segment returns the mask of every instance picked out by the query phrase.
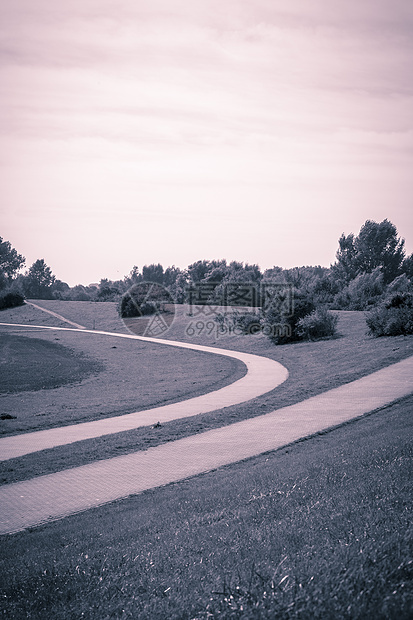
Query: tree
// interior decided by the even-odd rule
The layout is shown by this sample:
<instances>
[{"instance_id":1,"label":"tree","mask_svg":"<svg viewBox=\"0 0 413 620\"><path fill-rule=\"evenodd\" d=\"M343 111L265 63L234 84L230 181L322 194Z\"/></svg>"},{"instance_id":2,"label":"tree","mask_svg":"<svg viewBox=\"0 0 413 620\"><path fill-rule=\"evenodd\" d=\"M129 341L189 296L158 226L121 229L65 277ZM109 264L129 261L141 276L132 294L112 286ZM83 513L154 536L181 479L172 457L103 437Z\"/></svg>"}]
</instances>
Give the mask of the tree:
<instances>
[{"instance_id":1,"label":"tree","mask_svg":"<svg viewBox=\"0 0 413 620\"><path fill-rule=\"evenodd\" d=\"M163 284L164 274L164 270L162 265L160 263L156 264L145 265L142 269L142 276L144 281L153 282Z\"/></svg>"},{"instance_id":2,"label":"tree","mask_svg":"<svg viewBox=\"0 0 413 620\"><path fill-rule=\"evenodd\" d=\"M407 256L404 260L402 264L401 270L412 282L413 280L413 252L411 255Z\"/></svg>"},{"instance_id":3,"label":"tree","mask_svg":"<svg viewBox=\"0 0 413 620\"><path fill-rule=\"evenodd\" d=\"M337 263L333 267L333 273L337 278L347 284L356 277L357 273L356 251L354 239L354 234L350 233L347 237L343 232L339 240L339 248L336 254Z\"/></svg>"},{"instance_id":4,"label":"tree","mask_svg":"<svg viewBox=\"0 0 413 620\"><path fill-rule=\"evenodd\" d=\"M70 288L68 284L58 279L56 279L53 284L52 286L52 290L53 298L58 299L66 299L70 291Z\"/></svg>"},{"instance_id":5,"label":"tree","mask_svg":"<svg viewBox=\"0 0 413 620\"><path fill-rule=\"evenodd\" d=\"M142 277L137 266L135 264L132 269L128 275L124 277L124 280L125 288L129 288L141 281L142 281Z\"/></svg>"},{"instance_id":6,"label":"tree","mask_svg":"<svg viewBox=\"0 0 413 620\"><path fill-rule=\"evenodd\" d=\"M385 284L389 283L400 274L400 268L405 257L404 244L404 240L399 238L395 227L389 220L385 219L380 224L370 220L366 221L354 243L357 256L356 259L359 273L370 273L379 266L382 271Z\"/></svg>"},{"instance_id":7,"label":"tree","mask_svg":"<svg viewBox=\"0 0 413 620\"><path fill-rule=\"evenodd\" d=\"M226 271L226 259L218 260L213 260L211 261L203 259L205 260L200 260L193 263L187 267L187 273L190 280L195 283L200 282L206 279L211 281L211 274L214 269L224 270Z\"/></svg>"},{"instance_id":8,"label":"tree","mask_svg":"<svg viewBox=\"0 0 413 620\"><path fill-rule=\"evenodd\" d=\"M178 277L181 273L181 270L173 265L167 267L163 275L163 282L164 286L169 287L171 287L176 281Z\"/></svg>"},{"instance_id":9,"label":"tree","mask_svg":"<svg viewBox=\"0 0 413 620\"><path fill-rule=\"evenodd\" d=\"M100 281L98 290L96 298L96 301L115 301L119 298L123 291L124 287L124 282L120 281L113 282L105 278Z\"/></svg>"},{"instance_id":10,"label":"tree","mask_svg":"<svg viewBox=\"0 0 413 620\"><path fill-rule=\"evenodd\" d=\"M0 289L6 287L18 271L25 263L25 258L16 251L11 245L9 241L6 241L0 236Z\"/></svg>"},{"instance_id":11,"label":"tree","mask_svg":"<svg viewBox=\"0 0 413 620\"><path fill-rule=\"evenodd\" d=\"M380 223L368 219L361 228L357 238L352 234L347 235L342 234L339 240L339 248L336 255L337 262L332 268L333 274L340 280L347 284L357 276L361 274L371 273L379 267L383 275L384 284L389 283L400 274L405 255L404 246L404 240L398 237L397 229L389 220L385 219Z\"/></svg>"},{"instance_id":12,"label":"tree","mask_svg":"<svg viewBox=\"0 0 413 620\"><path fill-rule=\"evenodd\" d=\"M54 285L56 279L51 270L45 263L44 259L39 259L33 263L33 264L25 275L23 282L24 291L27 297L38 299L48 299L53 298L52 291L53 283Z\"/></svg>"}]
</instances>

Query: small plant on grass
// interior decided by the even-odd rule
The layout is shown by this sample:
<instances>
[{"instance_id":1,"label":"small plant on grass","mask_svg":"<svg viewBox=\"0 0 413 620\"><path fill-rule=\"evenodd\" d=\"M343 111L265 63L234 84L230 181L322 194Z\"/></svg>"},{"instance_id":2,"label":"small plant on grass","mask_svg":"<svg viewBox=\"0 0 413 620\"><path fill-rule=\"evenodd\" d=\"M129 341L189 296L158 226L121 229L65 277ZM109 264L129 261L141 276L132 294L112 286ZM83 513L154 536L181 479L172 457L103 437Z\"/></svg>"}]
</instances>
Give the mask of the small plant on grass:
<instances>
[{"instance_id":1,"label":"small plant on grass","mask_svg":"<svg viewBox=\"0 0 413 620\"><path fill-rule=\"evenodd\" d=\"M310 314L300 319L297 324L297 335L304 340L316 340L324 338L330 338L337 334L337 328L338 316L330 312L325 308L318 308Z\"/></svg>"}]
</instances>

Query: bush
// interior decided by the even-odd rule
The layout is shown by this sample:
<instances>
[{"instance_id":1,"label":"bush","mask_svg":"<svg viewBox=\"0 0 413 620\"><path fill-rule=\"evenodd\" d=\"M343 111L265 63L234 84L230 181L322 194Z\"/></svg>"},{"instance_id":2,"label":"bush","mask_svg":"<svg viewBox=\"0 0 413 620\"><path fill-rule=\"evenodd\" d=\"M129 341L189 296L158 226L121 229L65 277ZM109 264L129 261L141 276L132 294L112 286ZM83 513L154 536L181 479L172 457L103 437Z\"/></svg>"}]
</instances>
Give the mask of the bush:
<instances>
[{"instance_id":1,"label":"bush","mask_svg":"<svg viewBox=\"0 0 413 620\"><path fill-rule=\"evenodd\" d=\"M122 297L118 305L118 312L121 318L136 317L154 314L158 312L166 312L168 305L174 304L174 300L168 290L164 287L156 283L140 283L131 287Z\"/></svg>"},{"instance_id":2,"label":"bush","mask_svg":"<svg viewBox=\"0 0 413 620\"><path fill-rule=\"evenodd\" d=\"M297 335L302 339L307 340L315 340L335 336L338 319L338 315L333 314L325 308L319 308L310 314L298 320L296 331Z\"/></svg>"},{"instance_id":3,"label":"bush","mask_svg":"<svg viewBox=\"0 0 413 620\"><path fill-rule=\"evenodd\" d=\"M375 337L403 335L413 334L413 293L401 293L397 292L389 297L377 307L369 311L366 315L366 322L369 329L369 333Z\"/></svg>"},{"instance_id":4,"label":"bush","mask_svg":"<svg viewBox=\"0 0 413 620\"><path fill-rule=\"evenodd\" d=\"M307 295L299 291L295 291L292 308L284 307L280 303L280 310L272 308L265 313L263 324L263 331L269 335L270 340L276 344L284 344L302 339L297 332L298 321L315 310L314 305Z\"/></svg>"},{"instance_id":5,"label":"bush","mask_svg":"<svg viewBox=\"0 0 413 620\"><path fill-rule=\"evenodd\" d=\"M17 307L23 305L25 302L23 295L17 292L8 292L0 294L0 310L3 310L9 308Z\"/></svg>"},{"instance_id":6,"label":"bush","mask_svg":"<svg viewBox=\"0 0 413 620\"><path fill-rule=\"evenodd\" d=\"M261 319L259 314L250 312L242 313L234 310L233 312L226 314L219 313L215 315L215 320L218 324L222 333L234 333L237 335L253 335L259 333L261 329Z\"/></svg>"},{"instance_id":7,"label":"bush","mask_svg":"<svg viewBox=\"0 0 413 620\"><path fill-rule=\"evenodd\" d=\"M375 304L381 300L385 289L382 272L379 267L370 273L362 273L355 278L334 297L333 307L337 309L359 310L363 310Z\"/></svg>"},{"instance_id":8,"label":"bush","mask_svg":"<svg viewBox=\"0 0 413 620\"><path fill-rule=\"evenodd\" d=\"M393 280L387 287L386 292L387 297L390 297L391 294L398 293L409 293L413 292L413 286L407 277L406 274L402 274Z\"/></svg>"},{"instance_id":9,"label":"bush","mask_svg":"<svg viewBox=\"0 0 413 620\"><path fill-rule=\"evenodd\" d=\"M250 312L246 313L235 312L233 315L234 328L235 327L244 334L249 335L257 333L260 329L260 319L259 315Z\"/></svg>"},{"instance_id":10,"label":"bush","mask_svg":"<svg viewBox=\"0 0 413 620\"><path fill-rule=\"evenodd\" d=\"M145 302L141 303L137 300L127 294L122 297L119 307L119 313L122 318L135 317L145 316L154 314L162 310L162 305L158 302Z\"/></svg>"}]
</instances>

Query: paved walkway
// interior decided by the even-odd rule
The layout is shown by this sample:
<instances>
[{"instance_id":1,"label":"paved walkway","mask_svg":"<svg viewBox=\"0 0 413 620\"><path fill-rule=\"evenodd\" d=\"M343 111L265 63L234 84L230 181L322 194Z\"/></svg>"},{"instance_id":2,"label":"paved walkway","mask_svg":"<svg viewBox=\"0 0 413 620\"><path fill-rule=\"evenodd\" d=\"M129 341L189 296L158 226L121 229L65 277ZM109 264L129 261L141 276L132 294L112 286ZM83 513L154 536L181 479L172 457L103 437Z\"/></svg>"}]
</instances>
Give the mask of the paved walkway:
<instances>
[{"instance_id":1,"label":"paved walkway","mask_svg":"<svg viewBox=\"0 0 413 620\"><path fill-rule=\"evenodd\" d=\"M0 325L17 327L66 331L76 334L92 333L111 337L132 339L211 353L234 358L243 362L247 368L247 375L225 387L191 399L146 410L100 420L0 438L0 461L14 458L45 449L141 427L196 415L235 405L258 397L274 389L288 378L288 370L279 363L266 357L189 343L178 342L134 335L93 330L52 327L0 323Z\"/></svg>"},{"instance_id":2,"label":"paved walkway","mask_svg":"<svg viewBox=\"0 0 413 620\"><path fill-rule=\"evenodd\" d=\"M388 404L413 392L413 356L405 360L360 379L288 407L248 420L186 438L143 451L36 478L31 480L8 485L0 488L1 520L0 533L12 533L144 491L278 448L300 438L341 423Z\"/></svg>"}]
</instances>

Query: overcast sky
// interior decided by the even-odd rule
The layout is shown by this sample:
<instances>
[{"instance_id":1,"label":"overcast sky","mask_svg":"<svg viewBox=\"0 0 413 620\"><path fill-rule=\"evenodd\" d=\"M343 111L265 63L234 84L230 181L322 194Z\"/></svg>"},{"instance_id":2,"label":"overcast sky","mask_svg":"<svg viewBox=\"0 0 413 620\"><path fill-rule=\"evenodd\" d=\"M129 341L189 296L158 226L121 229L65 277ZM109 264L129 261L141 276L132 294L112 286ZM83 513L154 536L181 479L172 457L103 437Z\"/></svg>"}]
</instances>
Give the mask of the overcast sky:
<instances>
[{"instance_id":1,"label":"overcast sky","mask_svg":"<svg viewBox=\"0 0 413 620\"><path fill-rule=\"evenodd\" d=\"M1 64L0 83L1 183L2 209L0 235L26 257L28 266L43 257L56 276L71 285L123 278L133 267L156 262L184 267L198 259L224 258L259 264L262 269L273 266L328 265L334 261L340 233L357 233L366 219L381 221L387 217L396 225L409 253L413 251L412 201L413 169L413 85L412 81L413 1L407 0L0 0Z\"/></svg>"}]
</instances>

